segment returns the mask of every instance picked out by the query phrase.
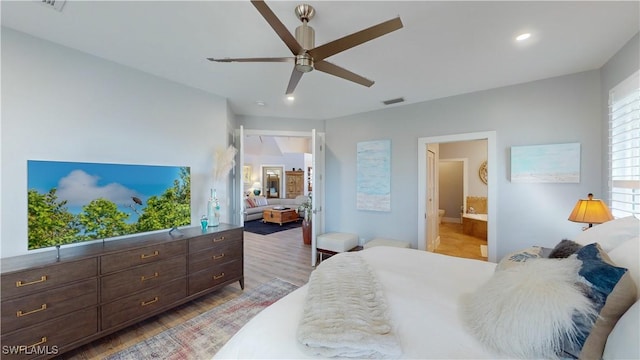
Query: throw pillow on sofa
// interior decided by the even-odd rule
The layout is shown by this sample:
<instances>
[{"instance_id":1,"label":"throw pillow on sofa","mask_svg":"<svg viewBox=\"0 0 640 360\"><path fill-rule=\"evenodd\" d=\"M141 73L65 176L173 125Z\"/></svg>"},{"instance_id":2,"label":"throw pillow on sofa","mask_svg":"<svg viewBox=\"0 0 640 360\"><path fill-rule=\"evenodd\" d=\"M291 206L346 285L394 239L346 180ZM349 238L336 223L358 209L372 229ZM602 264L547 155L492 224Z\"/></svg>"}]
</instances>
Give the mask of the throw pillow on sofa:
<instances>
[{"instance_id":1,"label":"throw pillow on sofa","mask_svg":"<svg viewBox=\"0 0 640 360\"><path fill-rule=\"evenodd\" d=\"M267 206L268 204L267 200L265 197L261 196L258 196L254 198L255 205L256 207L263 206Z\"/></svg>"}]
</instances>

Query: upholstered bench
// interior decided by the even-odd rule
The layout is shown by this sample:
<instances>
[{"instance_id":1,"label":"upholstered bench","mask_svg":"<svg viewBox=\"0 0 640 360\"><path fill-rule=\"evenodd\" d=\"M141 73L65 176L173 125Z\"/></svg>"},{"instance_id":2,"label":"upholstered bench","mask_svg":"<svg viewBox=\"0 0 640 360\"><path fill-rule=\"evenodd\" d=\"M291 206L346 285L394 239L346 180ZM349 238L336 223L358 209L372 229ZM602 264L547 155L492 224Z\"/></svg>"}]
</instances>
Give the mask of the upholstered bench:
<instances>
[{"instance_id":1,"label":"upholstered bench","mask_svg":"<svg viewBox=\"0 0 640 360\"><path fill-rule=\"evenodd\" d=\"M320 255L320 261L322 261L324 255L334 255L338 253L358 250L358 234L332 232L323 234L317 236L316 241L316 247Z\"/></svg>"},{"instance_id":2,"label":"upholstered bench","mask_svg":"<svg viewBox=\"0 0 640 360\"><path fill-rule=\"evenodd\" d=\"M389 246L394 247L409 248L411 247L409 242L406 242L397 240L381 238L375 238L371 240L364 244L364 249L365 249L376 246Z\"/></svg>"}]
</instances>

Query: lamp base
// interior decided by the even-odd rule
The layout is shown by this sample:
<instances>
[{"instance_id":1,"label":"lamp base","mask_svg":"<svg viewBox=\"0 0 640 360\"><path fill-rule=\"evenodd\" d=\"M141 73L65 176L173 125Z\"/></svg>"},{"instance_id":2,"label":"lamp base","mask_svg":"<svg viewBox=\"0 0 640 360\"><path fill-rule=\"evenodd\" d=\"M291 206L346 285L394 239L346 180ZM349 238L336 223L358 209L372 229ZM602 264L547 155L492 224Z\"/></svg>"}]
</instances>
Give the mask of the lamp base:
<instances>
[{"instance_id":1,"label":"lamp base","mask_svg":"<svg viewBox=\"0 0 640 360\"><path fill-rule=\"evenodd\" d=\"M261 190L256 190L258 189L254 190L253 191L253 192L255 196L259 196L261 192Z\"/></svg>"}]
</instances>

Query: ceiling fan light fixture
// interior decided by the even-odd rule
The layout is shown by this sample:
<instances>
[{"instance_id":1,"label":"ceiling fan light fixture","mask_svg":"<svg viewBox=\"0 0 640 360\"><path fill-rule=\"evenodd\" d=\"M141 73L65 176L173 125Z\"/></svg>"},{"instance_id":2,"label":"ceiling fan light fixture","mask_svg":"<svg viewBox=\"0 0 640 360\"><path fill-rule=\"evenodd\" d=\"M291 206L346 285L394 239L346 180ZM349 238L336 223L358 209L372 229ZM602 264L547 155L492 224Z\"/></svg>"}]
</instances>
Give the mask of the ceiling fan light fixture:
<instances>
[{"instance_id":1,"label":"ceiling fan light fixture","mask_svg":"<svg viewBox=\"0 0 640 360\"><path fill-rule=\"evenodd\" d=\"M302 54L304 55L297 55L296 58L296 63L295 68L299 71L304 73L312 71L314 69L313 67L314 63L312 58L307 54Z\"/></svg>"}]
</instances>

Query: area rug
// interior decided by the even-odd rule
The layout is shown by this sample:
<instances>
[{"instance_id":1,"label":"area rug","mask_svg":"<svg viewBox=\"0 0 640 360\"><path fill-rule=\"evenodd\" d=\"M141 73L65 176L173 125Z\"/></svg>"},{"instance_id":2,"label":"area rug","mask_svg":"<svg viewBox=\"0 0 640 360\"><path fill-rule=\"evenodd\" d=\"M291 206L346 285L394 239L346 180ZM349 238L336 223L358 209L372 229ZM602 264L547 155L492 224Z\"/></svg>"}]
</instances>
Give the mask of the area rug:
<instances>
[{"instance_id":1,"label":"area rug","mask_svg":"<svg viewBox=\"0 0 640 360\"><path fill-rule=\"evenodd\" d=\"M140 359L168 359L172 360L185 359L209 359L247 322L265 308L297 288L297 286L277 278L275 278L267 282L245 292L239 297L220 305L181 324L108 357L109 360Z\"/></svg>"},{"instance_id":2,"label":"area rug","mask_svg":"<svg viewBox=\"0 0 640 360\"><path fill-rule=\"evenodd\" d=\"M286 223L280 225L276 223L263 223L262 220L255 220L251 221L244 222L244 231L262 235L267 235L278 232L295 228L299 228L302 224L302 220Z\"/></svg>"}]
</instances>

